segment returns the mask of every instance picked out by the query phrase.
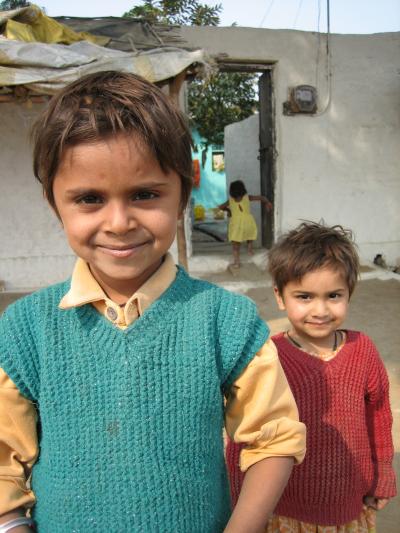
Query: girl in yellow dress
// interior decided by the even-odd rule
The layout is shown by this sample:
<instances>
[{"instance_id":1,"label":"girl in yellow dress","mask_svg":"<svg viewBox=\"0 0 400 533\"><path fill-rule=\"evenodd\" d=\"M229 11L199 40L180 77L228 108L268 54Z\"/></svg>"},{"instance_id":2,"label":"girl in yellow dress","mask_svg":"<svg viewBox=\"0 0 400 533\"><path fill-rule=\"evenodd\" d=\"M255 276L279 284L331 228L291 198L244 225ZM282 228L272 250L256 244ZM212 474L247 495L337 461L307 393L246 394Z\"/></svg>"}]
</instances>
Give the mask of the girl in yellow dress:
<instances>
[{"instance_id":1,"label":"girl in yellow dress","mask_svg":"<svg viewBox=\"0 0 400 533\"><path fill-rule=\"evenodd\" d=\"M220 209L227 211L230 217L228 231L228 240L232 243L233 257L233 268L240 268L240 247L242 242L247 242L247 249L249 254L253 255L253 242L257 237L257 226L254 218L251 212L250 201L259 201L265 204L268 210L272 209L272 204L265 196L259 195L248 195L245 185L241 179L230 183L229 196L229 200L219 206Z\"/></svg>"}]
</instances>

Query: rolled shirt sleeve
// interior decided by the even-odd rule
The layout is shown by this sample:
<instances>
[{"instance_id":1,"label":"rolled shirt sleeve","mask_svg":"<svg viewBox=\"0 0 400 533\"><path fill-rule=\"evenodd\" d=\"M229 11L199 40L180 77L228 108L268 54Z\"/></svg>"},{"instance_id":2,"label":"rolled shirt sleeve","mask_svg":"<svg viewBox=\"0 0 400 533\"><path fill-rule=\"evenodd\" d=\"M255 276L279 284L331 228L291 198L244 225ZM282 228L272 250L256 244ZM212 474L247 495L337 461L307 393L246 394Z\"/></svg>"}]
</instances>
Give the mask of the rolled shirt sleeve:
<instances>
[{"instance_id":1,"label":"rolled shirt sleeve","mask_svg":"<svg viewBox=\"0 0 400 533\"><path fill-rule=\"evenodd\" d=\"M13 382L4 371L0 368L0 515L21 507L32 507L36 501L28 481L32 467L38 456L37 421L37 413L34 404L22 395Z\"/></svg>"},{"instance_id":2,"label":"rolled shirt sleeve","mask_svg":"<svg viewBox=\"0 0 400 533\"><path fill-rule=\"evenodd\" d=\"M300 422L296 404L285 375L279 360L276 347L272 340L268 340L231 387L228 394L225 412L225 424L228 435L234 442L246 444L241 453L240 460L240 467L243 472L257 462L268 457L279 456L293 456L296 463L300 463L304 457L306 449L306 434L305 425Z\"/></svg>"}]
</instances>

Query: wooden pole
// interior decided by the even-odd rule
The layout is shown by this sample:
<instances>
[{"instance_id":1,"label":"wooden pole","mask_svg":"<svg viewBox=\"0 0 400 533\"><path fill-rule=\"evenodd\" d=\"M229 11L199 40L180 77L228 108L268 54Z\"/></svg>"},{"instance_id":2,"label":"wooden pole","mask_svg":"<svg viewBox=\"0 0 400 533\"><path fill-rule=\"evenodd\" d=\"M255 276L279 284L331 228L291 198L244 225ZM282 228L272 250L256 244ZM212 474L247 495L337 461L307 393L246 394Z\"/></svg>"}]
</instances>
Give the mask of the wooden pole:
<instances>
[{"instance_id":1,"label":"wooden pole","mask_svg":"<svg viewBox=\"0 0 400 533\"><path fill-rule=\"evenodd\" d=\"M186 246L185 223L184 213L178 221L177 230L178 263L184 267L187 272L188 270L187 248ZM169 83L169 95L170 97L179 108L179 96L181 88L186 77L186 69L172 79Z\"/></svg>"}]
</instances>

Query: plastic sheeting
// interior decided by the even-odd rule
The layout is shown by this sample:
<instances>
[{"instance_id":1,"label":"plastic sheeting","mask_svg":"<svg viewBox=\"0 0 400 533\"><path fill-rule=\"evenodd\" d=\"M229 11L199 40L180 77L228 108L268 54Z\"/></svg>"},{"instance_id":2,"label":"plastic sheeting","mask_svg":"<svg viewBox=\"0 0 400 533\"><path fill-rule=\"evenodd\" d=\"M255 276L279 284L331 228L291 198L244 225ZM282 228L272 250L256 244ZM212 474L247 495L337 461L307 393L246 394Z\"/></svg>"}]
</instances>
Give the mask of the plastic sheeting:
<instances>
[{"instance_id":1,"label":"plastic sheeting","mask_svg":"<svg viewBox=\"0 0 400 533\"><path fill-rule=\"evenodd\" d=\"M146 32L141 31L141 39L146 36L156 40L158 46L149 50L122 51L98 45L110 42L110 36L96 36L87 32L78 32L44 15L36 5L24 8L0 12L0 88L0 92L9 92L18 85L23 85L29 92L50 95L68 83L86 74L107 70L117 70L139 74L152 82L159 82L175 76L194 64L207 64L203 50L188 51L180 48L162 46L162 41L145 25ZM134 27L143 29L140 21L136 21Z\"/></svg>"},{"instance_id":2,"label":"plastic sheeting","mask_svg":"<svg viewBox=\"0 0 400 533\"><path fill-rule=\"evenodd\" d=\"M44 14L37 6L32 5L27 7L13 10L0 12L0 25L2 28L2 34L8 39L12 39L20 41L31 42L70 44L84 40L103 46L109 42L110 38L102 36L96 36L87 32L77 32L65 25L60 23Z\"/></svg>"},{"instance_id":3,"label":"plastic sheeting","mask_svg":"<svg viewBox=\"0 0 400 533\"><path fill-rule=\"evenodd\" d=\"M63 45L38 43L26 43L10 40L0 39L0 86L10 86L23 85L31 91L40 94L51 94L68 83L86 74L107 70L118 70L138 74L153 82L158 82L175 76L194 63L206 63L203 50L190 51L174 48L162 48L140 53L128 53L109 49L84 41L67 46Z\"/></svg>"},{"instance_id":4,"label":"plastic sheeting","mask_svg":"<svg viewBox=\"0 0 400 533\"><path fill-rule=\"evenodd\" d=\"M180 26L162 24L158 23L152 24L143 19L137 18L105 17L93 18L62 16L64 17L55 17L55 20L77 32L89 32L98 36L105 36L111 39L106 47L128 52L153 49L164 46L169 46L190 49L192 49L181 35Z\"/></svg>"}]
</instances>

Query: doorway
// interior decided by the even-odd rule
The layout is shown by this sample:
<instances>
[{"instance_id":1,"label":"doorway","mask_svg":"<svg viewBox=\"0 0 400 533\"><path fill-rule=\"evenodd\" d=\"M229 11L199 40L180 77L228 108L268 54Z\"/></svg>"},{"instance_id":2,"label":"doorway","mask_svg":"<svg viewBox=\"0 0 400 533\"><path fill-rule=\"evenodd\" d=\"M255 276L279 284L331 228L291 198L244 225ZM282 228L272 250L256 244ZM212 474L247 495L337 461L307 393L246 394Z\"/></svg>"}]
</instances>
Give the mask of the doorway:
<instances>
[{"instance_id":1,"label":"doorway","mask_svg":"<svg viewBox=\"0 0 400 533\"><path fill-rule=\"evenodd\" d=\"M251 191L252 194L261 194L268 197L274 204L275 196L275 161L276 157L275 142L275 131L273 77L273 64L269 63L264 64L248 62L237 62L226 59L219 63L219 71L231 73L236 72L258 74L258 133L258 146L255 152L256 161L252 163L257 166L259 175L258 184L258 191ZM213 250L218 251L231 248L229 243L221 238L221 225L215 224L219 228L214 239L212 232L212 226L202 226L208 231L203 233L195 228L192 235L192 243L193 255L207 253ZM270 212L261 204L261 221L259 218L259 227L260 243L262 248L270 248L274 240L274 209ZM237 178L228 174L227 181ZM211 233L207 230L211 229Z\"/></svg>"}]
</instances>

